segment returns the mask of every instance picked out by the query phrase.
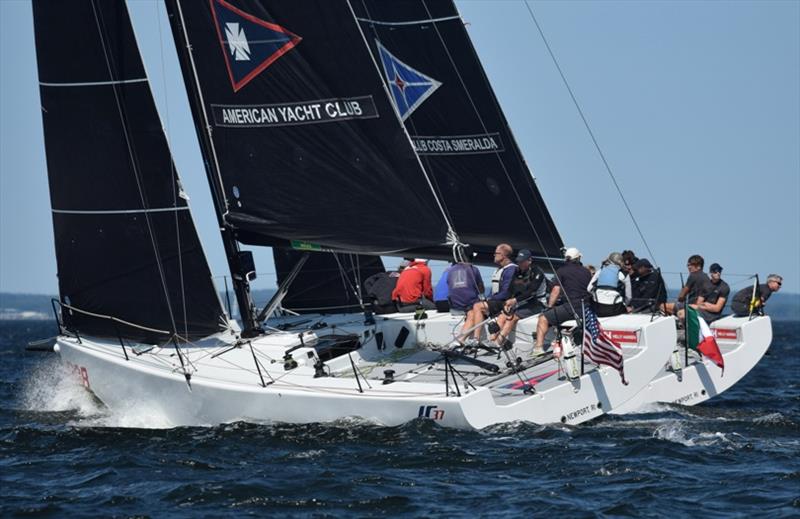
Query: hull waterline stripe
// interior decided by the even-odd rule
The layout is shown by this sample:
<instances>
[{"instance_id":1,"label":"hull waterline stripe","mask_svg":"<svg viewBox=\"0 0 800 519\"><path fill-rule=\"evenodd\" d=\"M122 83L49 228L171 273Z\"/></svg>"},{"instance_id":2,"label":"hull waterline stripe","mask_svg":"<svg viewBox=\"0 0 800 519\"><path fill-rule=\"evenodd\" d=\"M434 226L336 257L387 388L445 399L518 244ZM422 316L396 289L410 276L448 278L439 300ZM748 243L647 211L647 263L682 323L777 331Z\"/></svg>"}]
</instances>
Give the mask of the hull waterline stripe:
<instances>
[{"instance_id":1,"label":"hull waterline stripe","mask_svg":"<svg viewBox=\"0 0 800 519\"><path fill-rule=\"evenodd\" d=\"M58 87L65 87L88 86L105 86L121 84L146 83L148 78L139 78L137 79L121 80L111 81L89 82L56 83L52 82L39 82L39 86Z\"/></svg>"},{"instance_id":2,"label":"hull waterline stripe","mask_svg":"<svg viewBox=\"0 0 800 519\"><path fill-rule=\"evenodd\" d=\"M415 25L433 23L458 19L461 17L457 16L442 17L440 18L432 18L419 20L399 22L392 22L373 20L366 18L356 17L356 19L362 22L374 24L378 25L393 26Z\"/></svg>"},{"instance_id":3,"label":"hull waterline stripe","mask_svg":"<svg viewBox=\"0 0 800 519\"><path fill-rule=\"evenodd\" d=\"M52 213L65 214L83 214L87 215L108 214L125 214L148 213L171 212L176 211L189 210L188 206L183 207L166 208L144 209L120 210L66 210L52 209Z\"/></svg>"}]
</instances>

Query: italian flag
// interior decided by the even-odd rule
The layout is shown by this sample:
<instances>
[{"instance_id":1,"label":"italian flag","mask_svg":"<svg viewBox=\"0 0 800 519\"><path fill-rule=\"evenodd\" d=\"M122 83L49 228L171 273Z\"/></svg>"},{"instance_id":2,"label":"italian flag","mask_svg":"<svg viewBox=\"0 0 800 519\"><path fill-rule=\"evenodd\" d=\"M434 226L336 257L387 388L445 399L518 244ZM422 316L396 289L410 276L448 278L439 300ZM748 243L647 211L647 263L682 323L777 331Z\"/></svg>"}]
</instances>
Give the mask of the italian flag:
<instances>
[{"instance_id":1,"label":"italian flag","mask_svg":"<svg viewBox=\"0 0 800 519\"><path fill-rule=\"evenodd\" d=\"M707 323L703 319L693 307L686 306L686 332L687 346L697 351L710 359L724 371L724 360L713 334Z\"/></svg>"}]
</instances>

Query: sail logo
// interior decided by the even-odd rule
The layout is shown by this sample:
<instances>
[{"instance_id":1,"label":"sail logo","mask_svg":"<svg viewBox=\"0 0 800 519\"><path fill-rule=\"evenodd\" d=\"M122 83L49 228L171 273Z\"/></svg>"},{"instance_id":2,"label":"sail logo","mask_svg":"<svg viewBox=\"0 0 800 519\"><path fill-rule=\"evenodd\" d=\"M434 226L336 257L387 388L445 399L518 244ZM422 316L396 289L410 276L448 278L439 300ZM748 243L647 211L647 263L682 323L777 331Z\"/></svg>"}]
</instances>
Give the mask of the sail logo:
<instances>
[{"instance_id":1,"label":"sail logo","mask_svg":"<svg viewBox=\"0 0 800 519\"><path fill-rule=\"evenodd\" d=\"M429 97L440 87L442 83L426 75L400 60L385 48L380 42L376 40L378 51L386 82L391 94L392 100L403 122Z\"/></svg>"},{"instance_id":2,"label":"sail logo","mask_svg":"<svg viewBox=\"0 0 800 519\"><path fill-rule=\"evenodd\" d=\"M411 140L415 150L420 155L457 155L478 154L499 153L505 151L502 139L499 133L495 133L449 136L422 136L412 135Z\"/></svg>"},{"instance_id":3,"label":"sail logo","mask_svg":"<svg viewBox=\"0 0 800 519\"><path fill-rule=\"evenodd\" d=\"M282 26L258 18L235 7L224 0L209 0L218 38L222 51L227 71L233 89L236 93L277 60L290 51L303 39Z\"/></svg>"},{"instance_id":4,"label":"sail logo","mask_svg":"<svg viewBox=\"0 0 800 519\"><path fill-rule=\"evenodd\" d=\"M256 105L211 105L213 119L216 127L274 127L311 124L346 121L356 119L368 119L380 117L372 96L356 96L358 97L326 99L288 103Z\"/></svg>"},{"instance_id":5,"label":"sail logo","mask_svg":"<svg viewBox=\"0 0 800 519\"><path fill-rule=\"evenodd\" d=\"M236 61L250 61L250 51L247 39L244 33L243 29L241 29L238 23L226 23L226 34L231 54L233 55Z\"/></svg>"}]
</instances>

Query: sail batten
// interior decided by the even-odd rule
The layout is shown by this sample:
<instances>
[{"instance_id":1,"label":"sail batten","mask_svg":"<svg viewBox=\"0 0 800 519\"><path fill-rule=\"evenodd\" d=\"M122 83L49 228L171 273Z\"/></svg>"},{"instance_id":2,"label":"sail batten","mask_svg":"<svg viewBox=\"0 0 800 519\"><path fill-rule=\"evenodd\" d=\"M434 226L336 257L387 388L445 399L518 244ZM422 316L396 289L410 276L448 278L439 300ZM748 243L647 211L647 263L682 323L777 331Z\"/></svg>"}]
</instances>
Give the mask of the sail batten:
<instances>
[{"instance_id":1,"label":"sail batten","mask_svg":"<svg viewBox=\"0 0 800 519\"><path fill-rule=\"evenodd\" d=\"M131 214L138 213L142 214L145 213L171 212L178 211L189 210L188 205L183 207L152 208L142 209L124 209L112 210L108 209L102 210L77 210L55 209L51 209L52 213L67 214L101 215Z\"/></svg>"},{"instance_id":2,"label":"sail batten","mask_svg":"<svg viewBox=\"0 0 800 519\"><path fill-rule=\"evenodd\" d=\"M39 86L54 87L75 87L98 86L111 86L124 84L145 83L149 82L147 78L135 78L131 79L123 79L104 81L73 82L39 82Z\"/></svg>"}]
</instances>

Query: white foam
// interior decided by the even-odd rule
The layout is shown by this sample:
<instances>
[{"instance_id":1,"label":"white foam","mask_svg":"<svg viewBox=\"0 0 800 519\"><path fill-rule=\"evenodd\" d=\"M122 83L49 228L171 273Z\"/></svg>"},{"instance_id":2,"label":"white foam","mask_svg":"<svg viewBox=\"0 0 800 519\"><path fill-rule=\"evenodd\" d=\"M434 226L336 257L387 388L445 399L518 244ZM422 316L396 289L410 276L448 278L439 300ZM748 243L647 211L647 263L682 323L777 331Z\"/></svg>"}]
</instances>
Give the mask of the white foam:
<instances>
[{"instance_id":1,"label":"white foam","mask_svg":"<svg viewBox=\"0 0 800 519\"><path fill-rule=\"evenodd\" d=\"M72 372L68 371L56 356L43 361L33 372L24 384L20 400L24 409L32 411L49 412L75 411L81 416L93 416L104 412L104 407L81 385Z\"/></svg>"},{"instance_id":2,"label":"white foam","mask_svg":"<svg viewBox=\"0 0 800 519\"><path fill-rule=\"evenodd\" d=\"M669 404L657 402L649 402L641 404L641 406L633 410L625 412L626 415L644 414L659 413L664 412L673 411L673 409Z\"/></svg>"},{"instance_id":3,"label":"white foam","mask_svg":"<svg viewBox=\"0 0 800 519\"><path fill-rule=\"evenodd\" d=\"M320 457L325 454L325 450L319 449L311 449L313 450L304 451L296 453L289 455L289 458L294 459L311 459Z\"/></svg>"},{"instance_id":4,"label":"white foam","mask_svg":"<svg viewBox=\"0 0 800 519\"><path fill-rule=\"evenodd\" d=\"M754 418L752 421L757 424L782 424L790 421L779 412L775 412Z\"/></svg>"},{"instance_id":5,"label":"white foam","mask_svg":"<svg viewBox=\"0 0 800 519\"><path fill-rule=\"evenodd\" d=\"M23 386L20 401L23 409L39 412L61 412L72 411L78 416L67 424L72 426L85 427L165 428L176 427L158 407L137 402L125 409L109 410L89 391L81 383L74 373L63 365L59 358L55 356L42 362L31 374Z\"/></svg>"},{"instance_id":6,"label":"white foam","mask_svg":"<svg viewBox=\"0 0 800 519\"><path fill-rule=\"evenodd\" d=\"M614 467L608 468L604 466L594 472L595 475L604 476L610 476L618 474L622 474L631 472L633 470L627 467L619 468L612 468Z\"/></svg>"},{"instance_id":7,"label":"white foam","mask_svg":"<svg viewBox=\"0 0 800 519\"><path fill-rule=\"evenodd\" d=\"M720 432L705 432L693 433L686 430L684 423L676 420L660 426L653 432L653 437L660 439L682 444L687 447L716 445L734 449L738 447L742 438L740 434L734 433L727 434Z\"/></svg>"},{"instance_id":8,"label":"white foam","mask_svg":"<svg viewBox=\"0 0 800 519\"><path fill-rule=\"evenodd\" d=\"M141 402L136 402L127 407L111 410L104 408L104 413L81 419L72 425L83 427L109 427L155 429L166 429L175 427L179 425L171 421L157 405L148 405Z\"/></svg>"}]
</instances>

